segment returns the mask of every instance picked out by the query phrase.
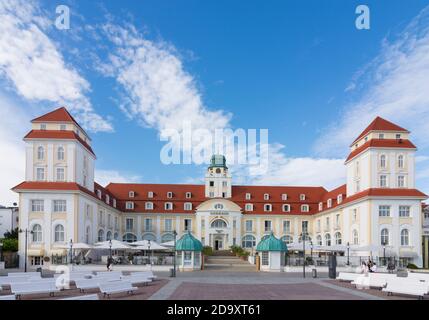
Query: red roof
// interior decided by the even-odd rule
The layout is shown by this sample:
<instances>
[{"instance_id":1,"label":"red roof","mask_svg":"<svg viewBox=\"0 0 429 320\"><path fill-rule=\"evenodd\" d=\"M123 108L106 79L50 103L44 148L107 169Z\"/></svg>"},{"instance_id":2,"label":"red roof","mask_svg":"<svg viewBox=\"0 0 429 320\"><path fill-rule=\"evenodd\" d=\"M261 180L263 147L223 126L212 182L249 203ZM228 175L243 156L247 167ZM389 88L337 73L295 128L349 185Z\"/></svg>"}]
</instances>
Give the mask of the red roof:
<instances>
[{"instance_id":1,"label":"red roof","mask_svg":"<svg viewBox=\"0 0 429 320\"><path fill-rule=\"evenodd\" d=\"M32 130L23 138L26 139L49 139L76 140L80 142L89 152L95 156L95 154L92 149L87 142L86 142L77 134L73 131L59 130Z\"/></svg>"},{"instance_id":2,"label":"red roof","mask_svg":"<svg viewBox=\"0 0 429 320\"><path fill-rule=\"evenodd\" d=\"M36 118L31 121L32 123L49 122L60 122L73 123L76 125L87 135L86 133L79 124L69 112L65 107L61 107L41 116Z\"/></svg>"},{"instance_id":3,"label":"red roof","mask_svg":"<svg viewBox=\"0 0 429 320\"><path fill-rule=\"evenodd\" d=\"M377 116L360 135L355 139L351 145L352 145L371 131L389 131L402 132L406 132L408 133L409 131L397 125L378 116Z\"/></svg>"},{"instance_id":4,"label":"red roof","mask_svg":"<svg viewBox=\"0 0 429 320\"><path fill-rule=\"evenodd\" d=\"M346 162L350 160L365 150L371 147L390 148L405 148L416 149L416 146L410 141L406 139L371 139L362 145L351 152L348 157L347 156Z\"/></svg>"}]
</instances>

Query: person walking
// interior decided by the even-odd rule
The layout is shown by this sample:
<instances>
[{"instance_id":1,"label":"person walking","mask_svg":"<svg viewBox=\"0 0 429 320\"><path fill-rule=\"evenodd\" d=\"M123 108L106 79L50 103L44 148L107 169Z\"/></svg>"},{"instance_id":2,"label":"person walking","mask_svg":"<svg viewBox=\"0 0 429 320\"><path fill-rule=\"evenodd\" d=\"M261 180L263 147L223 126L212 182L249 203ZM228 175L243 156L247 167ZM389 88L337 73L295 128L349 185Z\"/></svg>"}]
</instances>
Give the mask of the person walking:
<instances>
[{"instance_id":1,"label":"person walking","mask_svg":"<svg viewBox=\"0 0 429 320\"><path fill-rule=\"evenodd\" d=\"M107 259L107 271L112 271L112 259L113 258L109 257Z\"/></svg>"}]
</instances>

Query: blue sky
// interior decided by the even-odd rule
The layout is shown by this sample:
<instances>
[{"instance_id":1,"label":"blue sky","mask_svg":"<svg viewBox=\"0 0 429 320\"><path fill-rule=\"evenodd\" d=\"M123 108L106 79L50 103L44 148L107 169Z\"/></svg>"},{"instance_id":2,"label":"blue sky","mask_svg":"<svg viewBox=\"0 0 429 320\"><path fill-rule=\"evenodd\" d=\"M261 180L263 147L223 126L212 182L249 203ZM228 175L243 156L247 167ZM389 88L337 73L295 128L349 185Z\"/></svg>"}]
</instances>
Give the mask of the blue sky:
<instances>
[{"instance_id":1,"label":"blue sky","mask_svg":"<svg viewBox=\"0 0 429 320\"><path fill-rule=\"evenodd\" d=\"M43 1L25 2L5 0L0 10L3 32L0 50L0 109L3 115L14 113L14 119L5 124L0 143L16 157L1 161L12 177L5 180L11 184L20 180L23 149L20 139L30 127L21 123L65 103L89 130L97 157L97 176L101 183L109 181L130 181L166 183L199 182L203 176L204 166L186 165L163 165L160 161L160 150L165 143L158 138L162 130L189 117L198 120L203 118L202 127L217 125L234 128L269 128L270 162L267 174L250 176L246 167L238 166L234 169L236 183L273 184L315 184L333 188L344 181L343 161L348 152L348 145L377 114L414 131L413 139L419 147L418 158L418 187L429 193L429 135L425 129L429 115L429 93L422 93L424 80L429 81L429 51L425 50L429 42L428 1L365 1L371 11L371 30L358 30L355 26L355 8L361 1L155 1ZM71 30L58 30L53 26L56 5L65 4L71 9ZM36 64L33 55L40 58L55 57L52 65ZM13 196L3 188L0 192L0 203L11 201ZM30 37L26 44L9 44L11 39ZM24 59L28 65L22 69Z\"/></svg>"}]
</instances>

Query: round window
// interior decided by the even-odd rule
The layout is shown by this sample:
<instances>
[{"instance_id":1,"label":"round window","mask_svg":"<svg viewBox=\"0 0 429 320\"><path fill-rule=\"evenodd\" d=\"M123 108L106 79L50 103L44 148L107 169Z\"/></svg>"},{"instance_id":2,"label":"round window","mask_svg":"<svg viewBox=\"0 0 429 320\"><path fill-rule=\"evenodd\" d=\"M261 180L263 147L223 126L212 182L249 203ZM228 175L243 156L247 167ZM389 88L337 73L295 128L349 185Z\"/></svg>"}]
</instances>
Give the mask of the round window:
<instances>
[{"instance_id":1,"label":"round window","mask_svg":"<svg viewBox=\"0 0 429 320\"><path fill-rule=\"evenodd\" d=\"M223 204L217 203L219 204L215 204L214 208L217 209L223 209L224 205L223 207Z\"/></svg>"}]
</instances>

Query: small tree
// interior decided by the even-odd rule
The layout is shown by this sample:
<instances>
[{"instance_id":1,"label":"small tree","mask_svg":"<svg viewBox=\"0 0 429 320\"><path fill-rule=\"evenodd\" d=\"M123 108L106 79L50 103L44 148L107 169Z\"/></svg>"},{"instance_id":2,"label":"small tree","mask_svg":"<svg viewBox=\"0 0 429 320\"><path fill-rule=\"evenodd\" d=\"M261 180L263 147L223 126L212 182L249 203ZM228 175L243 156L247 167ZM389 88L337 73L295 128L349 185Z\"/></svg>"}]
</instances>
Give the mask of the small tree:
<instances>
[{"instance_id":1,"label":"small tree","mask_svg":"<svg viewBox=\"0 0 429 320\"><path fill-rule=\"evenodd\" d=\"M1 241L3 245L3 251L6 252L14 252L18 251L18 240L16 239L2 239Z\"/></svg>"},{"instance_id":2,"label":"small tree","mask_svg":"<svg viewBox=\"0 0 429 320\"><path fill-rule=\"evenodd\" d=\"M18 235L19 233L18 228L16 228L10 231L6 231L8 232L4 233L4 238L7 239L18 239Z\"/></svg>"}]
</instances>

